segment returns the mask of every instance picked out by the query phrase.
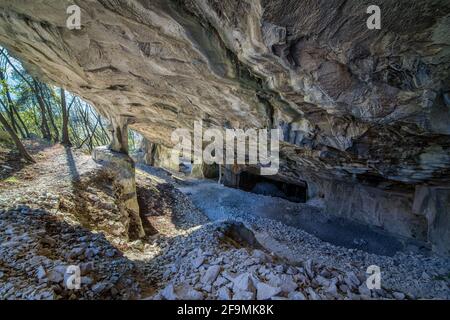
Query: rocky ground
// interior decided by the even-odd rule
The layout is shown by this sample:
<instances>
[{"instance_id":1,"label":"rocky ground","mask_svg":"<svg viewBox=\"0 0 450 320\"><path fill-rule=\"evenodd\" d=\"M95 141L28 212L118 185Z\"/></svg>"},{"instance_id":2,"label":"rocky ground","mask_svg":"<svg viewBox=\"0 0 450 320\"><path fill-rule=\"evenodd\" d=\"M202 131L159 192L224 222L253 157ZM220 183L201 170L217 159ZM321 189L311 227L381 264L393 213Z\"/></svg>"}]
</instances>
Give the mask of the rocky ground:
<instances>
[{"instance_id":1,"label":"rocky ground","mask_svg":"<svg viewBox=\"0 0 450 320\"><path fill-rule=\"evenodd\" d=\"M250 206L257 202L279 200L222 187L211 182L185 181L162 170L143 166L136 169L139 201L146 228L155 228L157 233L138 241L128 242L124 240L124 229L107 176L103 174L101 166L92 161L89 155L57 145L53 146L38 144L32 148L37 164L14 166L14 154L1 149L0 216L0 298L5 299L253 299L372 299L450 298L450 264L448 260L430 256L400 253L390 257L369 254L360 250L343 248L324 242L305 232L273 220L248 214L237 202L248 201ZM382 290L367 290L365 269L372 264L380 266L382 273ZM78 291L67 288L67 266L79 266L81 274L81 287ZM229 198L215 198L218 192ZM236 201L229 201L230 192Z\"/></svg>"}]
</instances>

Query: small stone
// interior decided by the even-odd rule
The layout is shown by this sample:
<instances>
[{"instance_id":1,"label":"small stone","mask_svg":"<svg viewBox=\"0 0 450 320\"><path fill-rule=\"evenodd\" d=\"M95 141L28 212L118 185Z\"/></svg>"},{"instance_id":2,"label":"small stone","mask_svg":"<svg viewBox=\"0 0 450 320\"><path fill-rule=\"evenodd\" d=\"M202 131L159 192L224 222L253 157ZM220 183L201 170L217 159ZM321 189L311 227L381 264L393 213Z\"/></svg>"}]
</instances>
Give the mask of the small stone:
<instances>
[{"instance_id":1,"label":"small stone","mask_svg":"<svg viewBox=\"0 0 450 320\"><path fill-rule=\"evenodd\" d=\"M96 248L89 248L85 250L85 257L88 259L90 259L96 256L97 254L98 256L99 250Z\"/></svg>"},{"instance_id":2,"label":"small stone","mask_svg":"<svg viewBox=\"0 0 450 320\"><path fill-rule=\"evenodd\" d=\"M350 288L355 288L359 286L360 286L360 281L354 272L348 272L344 278L344 281L346 285Z\"/></svg>"},{"instance_id":3,"label":"small stone","mask_svg":"<svg viewBox=\"0 0 450 320\"><path fill-rule=\"evenodd\" d=\"M87 262L85 263L81 263L80 265L80 269L81 275L85 275L86 274L94 269L94 263L92 262Z\"/></svg>"},{"instance_id":4,"label":"small stone","mask_svg":"<svg viewBox=\"0 0 450 320\"><path fill-rule=\"evenodd\" d=\"M246 291L240 290L236 290L238 291L235 291L233 296L233 300L254 300L255 296L255 293L253 292Z\"/></svg>"},{"instance_id":5,"label":"small stone","mask_svg":"<svg viewBox=\"0 0 450 320\"><path fill-rule=\"evenodd\" d=\"M55 270L52 270L48 272L47 275L48 280L55 283L59 283L63 281L64 277L65 276L61 273Z\"/></svg>"},{"instance_id":6,"label":"small stone","mask_svg":"<svg viewBox=\"0 0 450 320\"><path fill-rule=\"evenodd\" d=\"M283 275L276 275L271 274L268 276L269 282L269 284L275 287L279 287L283 293L289 293L295 290L298 286L291 275L281 274Z\"/></svg>"},{"instance_id":7,"label":"small stone","mask_svg":"<svg viewBox=\"0 0 450 320\"><path fill-rule=\"evenodd\" d=\"M69 253L68 256L70 259L74 259L80 256L84 253L84 248L80 247L75 247L77 248L73 248Z\"/></svg>"},{"instance_id":8,"label":"small stone","mask_svg":"<svg viewBox=\"0 0 450 320\"><path fill-rule=\"evenodd\" d=\"M393 292L392 294L394 298L398 300L401 300L405 299L405 294L404 294L400 292Z\"/></svg>"},{"instance_id":9,"label":"small stone","mask_svg":"<svg viewBox=\"0 0 450 320\"><path fill-rule=\"evenodd\" d=\"M243 273L232 280L233 283L233 287L234 291L242 291L255 292L256 289L251 278L251 275L248 273Z\"/></svg>"},{"instance_id":10,"label":"small stone","mask_svg":"<svg viewBox=\"0 0 450 320\"><path fill-rule=\"evenodd\" d=\"M203 300L204 298L203 294L195 289L188 285L184 285L182 286L177 288L175 292L177 297L182 300Z\"/></svg>"},{"instance_id":11,"label":"small stone","mask_svg":"<svg viewBox=\"0 0 450 320\"><path fill-rule=\"evenodd\" d=\"M311 279L314 278L313 263L312 259L308 259L305 263L305 265L304 266L307 274Z\"/></svg>"},{"instance_id":12,"label":"small stone","mask_svg":"<svg viewBox=\"0 0 450 320\"><path fill-rule=\"evenodd\" d=\"M116 254L116 250L114 249L109 249L105 251L105 255L108 257L114 257Z\"/></svg>"},{"instance_id":13,"label":"small stone","mask_svg":"<svg viewBox=\"0 0 450 320\"><path fill-rule=\"evenodd\" d=\"M106 282L101 282L94 284L91 288L91 289L94 293L99 294L103 292L108 288L109 284Z\"/></svg>"},{"instance_id":14,"label":"small stone","mask_svg":"<svg viewBox=\"0 0 450 320\"><path fill-rule=\"evenodd\" d=\"M362 284L358 289L359 293L362 295L369 297L371 296L371 292L370 289L367 288L366 284Z\"/></svg>"},{"instance_id":15,"label":"small stone","mask_svg":"<svg viewBox=\"0 0 450 320\"><path fill-rule=\"evenodd\" d=\"M340 297L338 293L338 291L335 283L331 283L325 291L327 293L337 298Z\"/></svg>"},{"instance_id":16,"label":"small stone","mask_svg":"<svg viewBox=\"0 0 450 320\"><path fill-rule=\"evenodd\" d=\"M298 291L293 292L289 293L288 298L292 300L307 300L307 299L304 294Z\"/></svg>"},{"instance_id":17,"label":"small stone","mask_svg":"<svg viewBox=\"0 0 450 320\"><path fill-rule=\"evenodd\" d=\"M44 266L39 266L37 271L36 275L39 280L44 279L46 275L46 272L44 268L42 267Z\"/></svg>"},{"instance_id":18,"label":"small stone","mask_svg":"<svg viewBox=\"0 0 450 320\"><path fill-rule=\"evenodd\" d=\"M200 256L192 260L192 265L194 269L197 269L204 263L205 259L203 256Z\"/></svg>"},{"instance_id":19,"label":"small stone","mask_svg":"<svg viewBox=\"0 0 450 320\"><path fill-rule=\"evenodd\" d=\"M81 284L85 285L89 285L93 283L93 279L90 277L81 277Z\"/></svg>"},{"instance_id":20,"label":"small stone","mask_svg":"<svg viewBox=\"0 0 450 320\"><path fill-rule=\"evenodd\" d=\"M175 292L173 284L169 284L161 291L161 295L164 299L169 300L176 300L177 298L177 296Z\"/></svg>"},{"instance_id":21,"label":"small stone","mask_svg":"<svg viewBox=\"0 0 450 320\"><path fill-rule=\"evenodd\" d=\"M276 272L281 273L283 273L285 268L284 267L283 265L276 265L278 266L274 266L276 267L274 268Z\"/></svg>"},{"instance_id":22,"label":"small stone","mask_svg":"<svg viewBox=\"0 0 450 320\"><path fill-rule=\"evenodd\" d=\"M257 262L258 263L262 263L267 262L271 260L270 256L269 256L261 250L255 249L254 251L253 249L252 258L254 258Z\"/></svg>"},{"instance_id":23,"label":"small stone","mask_svg":"<svg viewBox=\"0 0 450 320\"><path fill-rule=\"evenodd\" d=\"M227 287L221 287L218 292L218 299L223 300L231 300L232 297L231 292Z\"/></svg>"},{"instance_id":24,"label":"small stone","mask_svg":"<svg viewBox=\"0 0 450 320\"><path fill-rule=\"evenodd\" d=\"M203 276L201 280L202 283L207 284L211 284L215 281L218 276L220 272L220 266L216 265L209 267Z\"/></svg>"},{"instance_id":25,"label":"small stone","mask_svg":"<svg viewBox=\"0 0 450 320\"><path fill-rule=\"evenodd\" d=\"M219 275L213 284L213 285L217 287L221 287L230 281L227 280L227 279Z\"/></svg>"},{"instance_id":26,"label":"small stone","mask_svg":"<svg viewBox=\"0 0 450 320\"><path fill-rule=\"evenodd\" d=\"M311 300L321 300L321 297L310 287L308 287L307 290L309 296Z\"/></svg>"},{"instance_id":27,"label":"small stone","mask_svg":"<svg viewBox=\"0 0 450 320\"><path fill-rule=\"evenodd\" d=\"M281 292L281 289L278 287L273 287L269 285L262 282L259 282L257 286L257 299L260 300L267 300L275 296Z\"/></svg>"}]
</instances>

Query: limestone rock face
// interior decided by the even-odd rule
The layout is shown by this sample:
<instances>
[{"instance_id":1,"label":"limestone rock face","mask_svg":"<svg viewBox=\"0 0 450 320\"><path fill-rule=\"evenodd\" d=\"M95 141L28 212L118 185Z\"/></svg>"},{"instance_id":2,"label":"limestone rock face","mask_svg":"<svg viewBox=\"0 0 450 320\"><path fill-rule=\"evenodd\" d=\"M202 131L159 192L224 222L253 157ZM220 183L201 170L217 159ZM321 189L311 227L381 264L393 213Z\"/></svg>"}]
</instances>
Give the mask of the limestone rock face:
<instances>
[{"instance_id":1,"label":"limestone rock face","mask_svg":"<svg viewBox=\"0 0 450 320\"><path fill-rule=\"evenodd\" d=\"M37 74L78 94L90 101L106 116L127 118L132 127L145 135L150 141L171 146L171 131L181 127L192 128L194 119L203 119L205 126L243 128L279 127L284 129L284 158L296 165L293 171L310 169L325 175L391 180L412 183L429 182L448 183L450 162L449 49L450 5L448 1L378 1L382 15L382 30L369 30L366 25L368 1L260 0L256 1L226 0L163 0L33 1L1 0L0 5L0 42ZM66 27L67 7L74 3L81 8L81 30L70 30Z\"/></svg>"},{"instance_id":2,"label":"limestone rock face","mask_svg":"<svg viewBox=\"0 0 450 320\"><path fill-rule=\"evenodd\" d=\"M98 147L93 150L93 159L104 165L105 170L110 174L113 179L113 188L121 213L127 217L128 222L126 226L130 238L134 239L143 237L145 234L139 212L139 205L137 200L134 162L128 155L113 151L106 147Z\"/></svg>"},{"instance_id":3,"label":"limestone rock face","mask_svg":"<svg viewBox=\"0 0 450 320\"><path fill-rule=\"evenodd\" d=\"M204 126L222 128L282 128L284 139L281 148L281 168L277 178L308 181L314 194L321 193L322 179L364 184L384 190L403 189L409 192L408 214L412 215L411 210L415 186L424 184L441 186L450 184L450 17L450 3L445 0L380 0L375 3L381 7L381 30L369 30L366 25L368 7L374 1L348 0L126 0L52 1L0 0L0 42L32 72L48 81L60 85L90 101L104 116L128 125L141 133L151 142L168 147L172 147L171 134L175 128L193 128L194 120L202 120ZM67 7L75 3L81 8L81 29L70 30L66 27Z\"/></svg>"}]
</instances>

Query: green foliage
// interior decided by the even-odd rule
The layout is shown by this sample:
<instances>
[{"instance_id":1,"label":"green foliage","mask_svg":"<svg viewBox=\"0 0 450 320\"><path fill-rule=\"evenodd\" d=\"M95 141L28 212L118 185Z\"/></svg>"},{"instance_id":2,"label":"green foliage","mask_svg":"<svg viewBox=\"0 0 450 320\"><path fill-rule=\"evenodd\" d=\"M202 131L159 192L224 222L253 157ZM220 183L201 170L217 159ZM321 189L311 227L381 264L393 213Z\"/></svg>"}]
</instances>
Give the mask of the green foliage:
<instances>
[{"instance_id":1,"label":"green foliage","mask_svg":"<svg viewBox=\"0 0 450 320\"><path fill-rule=\"evenodd\" d=\"M3 180L3 182L11 184L15 184L19 183L19 179L17 177L13 176L9 177Z\"/></svg>"},{"instance_id":2,"label":"green foliage","mask_svg":"<svg viewBox=\"0 0 450 320\"><path fill-rule=\"evenodd\" d=\"M10 136L6 131L2 130L0 130L0 144L8 146L12 146L14 144Z\"/></svg>"},{"instance_id":3,"label":"green foliage","mask_svg":"<svg viewBox=\"0 0 450 320\"><path fill-rule=\"evenodd\" d=\"M14 127L16 133L24 138L23 131L32 136L44 137L47 131L54 143L60 141L62 137L63 117L60 92L59 88L40 82L29 74L18 61L8 55L6 51L0 47L0 68L3 80L0 78L0 111L10 126ZM81 99L65 91L66 104L68 109L69 124L68 128L70 140L75 147L84 148L91 151L95 146L109 144L109 135L105 129L106 123L96 112L94 108ZM10 142L11 140L6 132L0 131L0 141ZM11 116L11 107L14 111ZM12 99L12 107L10 102Z\"/></svg>"}]
</instances>

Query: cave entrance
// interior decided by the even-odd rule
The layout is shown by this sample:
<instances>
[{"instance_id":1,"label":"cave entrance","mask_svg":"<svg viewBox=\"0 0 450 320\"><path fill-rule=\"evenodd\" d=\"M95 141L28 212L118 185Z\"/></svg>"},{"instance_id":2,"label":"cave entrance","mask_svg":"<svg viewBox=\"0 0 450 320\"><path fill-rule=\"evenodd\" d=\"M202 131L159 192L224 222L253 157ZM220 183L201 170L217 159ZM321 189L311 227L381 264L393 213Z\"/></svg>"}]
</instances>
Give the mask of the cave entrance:
<instances>
[{"instance_id":1,"label":"cave entrance","mask_svg":"<svg viewBox=\"0 0 450 320\"><path fill-rule=\"evenodd\" d=\"M272 179L266 176L256 175L246 171L239 173L238 188L245 191L274 197L279 197L294 202L301 203L305 203L307 199L307 183L302 181L296 184Z\"/></svg>"}]
</instances>

